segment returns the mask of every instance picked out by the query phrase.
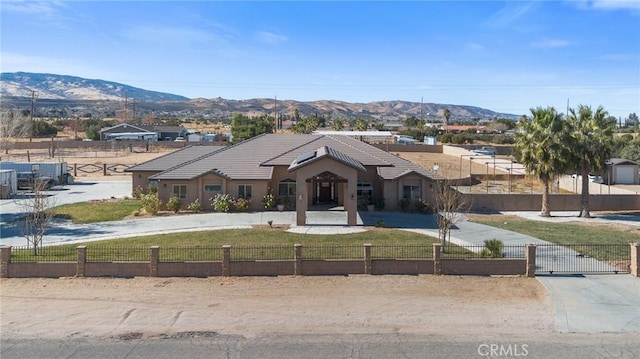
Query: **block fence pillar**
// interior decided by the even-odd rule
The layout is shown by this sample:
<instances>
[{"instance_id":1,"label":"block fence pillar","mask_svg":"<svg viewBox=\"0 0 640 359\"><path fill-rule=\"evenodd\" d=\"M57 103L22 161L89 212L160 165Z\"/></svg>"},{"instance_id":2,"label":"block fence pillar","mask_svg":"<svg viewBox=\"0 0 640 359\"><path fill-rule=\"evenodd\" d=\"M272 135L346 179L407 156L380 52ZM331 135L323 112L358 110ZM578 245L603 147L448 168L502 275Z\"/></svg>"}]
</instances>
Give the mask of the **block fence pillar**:
<instances>
[{"instance_id":1,"label":"block fence pillar","mask_svg":"<svg viewBox=\"0 0 640 359\"><path fill-rule=\"evenodd\" d=\"M372 274L372 254L371 256L372 249L372 245L370 244L363 244L364 250L364 256L365 274Z\"/></svg>"},{"instance_id":2,"label":"block fence pillar","mask_svg":"<svg viewBox=\"0 0 640 359\"><path fill-rule=\"evenodd\" d=\"M223 251L222 272L222 276L229 277L230 275L230 252L231 246L229 245L223 245L222 247Z\"/></svg>"},{"instance_id":3,"label":"block fence pillar","mask_svg":"<svg viewBox=\"0 0 640 359\"><path fill-rule=\"evenodd\" d=\"M11 246L0 246L0 277L3 278L9 278L9 266L11 255Z\"/></svg>"},{"instance_id":4,"label":"block fence pillar","mask_svg":"<svg viewBox=\"0 0 640 359\"><path fill-rule=\"evenodd\" d=\"M295 244L294 247L295 251L294 252L294 261L295 259L294 268L294 275L302 275L303 273L302 264L303 266L302 255L302 245L300 244Z\"/></svg>"},{"instance_id":5,"label":"block fence pillar","mask_svg":"<svg viewBox=\"0 0 640 359\"><path fill-rule=\"evenodd\" d=\"M150 249L150 274L149 272L150 277L158 277L158 271L159 255L160 247L158 246L151 246Z\"/></svg>"},{"instance_id":6,"label":"block fence pillar","mask_svg":"<svg viewBox=\"0 0 640 359\"><path fill-rule=\"evenodd\" d=\"M635 277L640 277L640 244L638 243L631 243L630 246L631 246L630 265L630 274Z\"/></svg>"},{"instance_id":7,"label":"block fence pillar","mask_svg":"<svg viewBox=\"0 0 640 359\"><path fill-rule=\"evenodd\" d=\"M442 272L441 253L442 249L442 245L439 243L434 243L433 246L433 253L434 269L433 273L436 275L440 275L443 274Z\"/></svg>"},{"instance_id":8,"label":"block fence pillar","mask_svg":"<svg viewBox=\"0 0 640 359\"><path fill-rule=\"evenodd\" d=\"M536 246L533 244L527 244L526 247L526 255L525 253L526 261L526 277L535 277L536 265Z\"/></svg>"},{"instance_id":9,"label":"block fence pillar","mask_svg":"<svg viewBox=\"0 0 640 359\"><path fill-rule=\"evenodd\" d=\"M76 275L78 277L84 277L86 272L87 252L87 247L85 246L78 246L76 249L77 256Z\"/></svg>"}]
</instances>

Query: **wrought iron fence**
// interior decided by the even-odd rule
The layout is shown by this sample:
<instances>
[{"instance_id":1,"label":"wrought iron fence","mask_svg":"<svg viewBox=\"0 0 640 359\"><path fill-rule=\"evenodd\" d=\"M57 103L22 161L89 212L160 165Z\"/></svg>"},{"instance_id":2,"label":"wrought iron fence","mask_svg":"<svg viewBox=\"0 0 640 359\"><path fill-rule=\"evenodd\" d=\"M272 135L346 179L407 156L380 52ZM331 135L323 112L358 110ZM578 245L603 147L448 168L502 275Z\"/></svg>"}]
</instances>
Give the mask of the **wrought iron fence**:
<instances>
[{"instance_id":1,"label":"wrought iron fence","mask_svg":"<svg viewBox=\"0 0 640 359\"><path fill-rule=\"evenodd\" d=\"M302 258L305 259L320 260L343 259L364 259L364 247L361 245L309 245L302 248Z\"/></svg>"},{"instance_id":2,"label":"wrought iron fence","mask_svg":"<svg viewBox=\"0 0 640 359\"><path fill-rule=\"evenodd\" d=\"M87 255L86 262L112 262L116 261L149 262L151 258L150 247L115 247L93 246L95 247L87 246Z\"/></svg>"},{"instance_id":3,"label":"wrought iron fence","mask_svg":"<svg viewBox=\"0 0 640 359\"><path fill-rule=\"evenodd\" d=\"M630 262L631 248L629 244L538 244L536 250L536 273L543 273L626 273L630 273Z\"/></svg>"},{"instance_id":4,"label":"wrought iron fence","mask_svg":"<svg viewBox=\"0 0 640 359\"><path fill-rule=\"evenodd\" d=\"M29 263L44 262L76 262L77 260L76 250L74 247L62 246L57 246L39 247L35 252L33 246L17 246L11 248L11 262L18 263L24 263L31 262Z\"/></svg>"},{"instance_id":5,"label":"wrought iron fence","mask_svg":"<svg viewBox=\"0 0 640 359\"><path fill-rule=\"evenodd\" d=\"M376 245L372 246L372 259L433 259L433 245L427 244L406 245L402 244L403 245Z\"/></svg>"},{"instance_id":6,"label":"wrought iron fence","mask_svg":"<svg viewBox=\"0 0 640 359\"><path fill-rule=\"evenodd\" d=\"M230 258L232 261L247 260L293 260L295 255L295 249L293 245L272 245L268 246L232 246L230 250Z\"/></svg>"},{"instance_id":7,"label":"wrought iron fence","mask_svg":"<svg viewBox=\"0 0 640 359\"><path fill-rule=\"evenodd\" d=\"M159 252L159 262L169 263L170 262L189 262L212 261L222 261L222 247L160 247Z\"/></svg>"},{"instance_id":8,"label":"wrought iron fence","mask_svg":"<svg viewBox=\"0 0 640 359\"><path fill-rule=\"evenodd\" d=\"M522 259L526 257L526 245L511 245L501 246L501 248L494 248L483 245L456 245L448 244L442 247L442 251L441 258L446 259Z\"/></svg>"}]
</instances>

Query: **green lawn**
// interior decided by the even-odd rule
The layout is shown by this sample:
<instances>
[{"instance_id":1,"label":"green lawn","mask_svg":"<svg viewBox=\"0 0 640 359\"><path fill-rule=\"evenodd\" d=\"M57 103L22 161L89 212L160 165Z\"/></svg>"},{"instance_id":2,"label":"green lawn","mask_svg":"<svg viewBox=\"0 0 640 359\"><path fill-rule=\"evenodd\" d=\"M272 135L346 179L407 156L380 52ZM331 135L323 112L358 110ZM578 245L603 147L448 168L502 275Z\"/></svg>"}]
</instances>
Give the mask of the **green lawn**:
<instances>
[{"instance_id":1,"label":"green lawn","mask_svg":"<svg viewBox=\"0 0 640 359\"><path fill-rule=\"evenodd\" d=\"M30 250L12 249L12 261L76 261L76 246L87 245L88 261L118 261L130 260L149 261L149 246L160 246L160 261L221 260L222 245L232 245L232 259L293 259L294 244L303 244L303 258L339 259L363 257L363 243L373 244L372 254L374 258L432 258L432 243L438 243L437 238L394 229L375 228L363 233L327 235L315 235L291 233L280 229L234 229L154 235L41 248L39 256L33 256Z\"/></svg>"},{"instance_id":2,"label":"green lawn","mask_svg":"<svg viewBox=\"0 0 640 359\"><path fill-rule=\"evenodd\" d=\"M477 216L471 217L475 222L505 229L524 234L553 243L563 245L574 250L579 253L590 256L602 261L614 261L629 260L630 243L640 243L640 230L632 230L606 225L581 224L577 223L556 223L523 219L516 217Z\"/></svg>"},{"instance_id":3,"label":"green lawn","mask_svg":"<svg viewBox=\"0 0 640 359\"><path fill-rule=\"evenodd\" d=\"M69 219L76 223L88 223L112 221L121 220L128 216L133 214L140 209L141 205L140 200L119 200L111 202L107 201L101 202L85 202L63 205L53 208L55 218Z\"/></svg>"},{"instance_id":4,"label":"green lawn","mask_svg":"<svg viewBox=\"0 0 640 359\"><path fill-rule=\"evenodd\" d=\"M594 225L575 223L558 223L530 220L515 217L503 216L486 216L478 215L471 217L475 222L509 230L528 235L553 243L560 244L626 244L634 242L640 242L640 230L626 230L606 225Z\"/></svg>"}]
</instances>

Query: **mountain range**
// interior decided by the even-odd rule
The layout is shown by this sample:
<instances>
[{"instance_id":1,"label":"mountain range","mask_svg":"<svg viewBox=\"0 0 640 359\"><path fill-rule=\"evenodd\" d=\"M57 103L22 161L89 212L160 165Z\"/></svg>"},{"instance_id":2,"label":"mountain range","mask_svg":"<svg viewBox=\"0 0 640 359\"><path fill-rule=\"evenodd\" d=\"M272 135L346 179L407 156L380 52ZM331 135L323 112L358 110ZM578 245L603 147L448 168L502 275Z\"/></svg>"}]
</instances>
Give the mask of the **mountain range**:
<instances>
[{"instance_id":1,"label":"mountain range","mask_svg":"<svg viewBox=\"0 0 640 359\"><path fill-rule=\"evenodd\" d=\"M155 113L199 116L207 118L228 118L234 113L240 113L250 116L274 113L274 106L279 114L292 115L296 109L304 116L315 114L329 115L333 118L360 118L387 120L398 120L413 116L423 116L427 118L441 118L445 108L450 111L452 119L491 118L505 118L518 119L517 115L501 113L478 107L472 106L402 101L380 101L365 103L354 103L332 100L322 100L305 102L292 100L260 99L238 100L224 99L219 97L210 99L200 98L191 99L179 95L147 90L115 82L64 75L20 72L0 74L0 92L3 107L21 108L30 102L32 94L36 94L39 108L46 108L73 114L75 108L85 113L95 108L117 111L124 107L125 97L135 104L139 113Z\"/></svg>"}]
</instances>

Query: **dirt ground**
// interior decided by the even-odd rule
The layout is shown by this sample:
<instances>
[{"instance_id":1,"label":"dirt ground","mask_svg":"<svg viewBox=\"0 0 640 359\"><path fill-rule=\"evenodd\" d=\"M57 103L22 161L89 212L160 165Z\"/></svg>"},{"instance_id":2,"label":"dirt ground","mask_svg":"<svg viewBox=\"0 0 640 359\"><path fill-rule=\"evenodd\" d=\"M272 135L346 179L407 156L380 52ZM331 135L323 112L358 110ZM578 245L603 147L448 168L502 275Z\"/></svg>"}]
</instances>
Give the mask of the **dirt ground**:
<instances>
[{"instance_id":1,"label":"dirt ground","mask_svg":"<svg viewBox=\"0 0 640 359\"><path fill-rule=\"evenodd\" d=\"M130 338L151 337L189 331L235 334L251 337L268 334L353 333L379 333L450 334L454 336L480 338L484 335L523 335L550 333L553 329L553 317L551 301L543 286L536 279L515 277L493 278L489 277L421 276L362 276L312 277L156 278L113 279L109 278L1 279L1 324L3 339L38 338L71 338L96 337Z\"/></svg>"}]
</instances>

